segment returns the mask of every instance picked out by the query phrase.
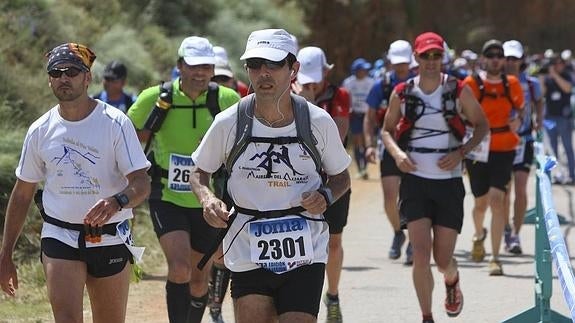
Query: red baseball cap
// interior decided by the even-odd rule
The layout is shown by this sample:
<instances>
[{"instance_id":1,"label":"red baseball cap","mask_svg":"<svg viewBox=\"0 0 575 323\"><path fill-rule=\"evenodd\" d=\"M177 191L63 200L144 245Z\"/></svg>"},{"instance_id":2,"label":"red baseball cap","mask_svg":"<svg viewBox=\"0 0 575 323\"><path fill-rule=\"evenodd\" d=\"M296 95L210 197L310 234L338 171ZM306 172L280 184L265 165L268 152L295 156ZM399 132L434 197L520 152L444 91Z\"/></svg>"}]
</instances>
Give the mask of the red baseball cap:
<instances>
[{"instance_id":1,"label":"red baseball cap","mask_svg":"<svg viewBox=\"0 0 575 323\"><path fill-rule=\"evenodd\" d=\"M444 42L443 38L437 34L432 32L426 32L419 35L415 40L415 50L416 54L420 54L430 50L435 49L443 52L444 50L443 44Z\"/></svg>"}]
</instances>

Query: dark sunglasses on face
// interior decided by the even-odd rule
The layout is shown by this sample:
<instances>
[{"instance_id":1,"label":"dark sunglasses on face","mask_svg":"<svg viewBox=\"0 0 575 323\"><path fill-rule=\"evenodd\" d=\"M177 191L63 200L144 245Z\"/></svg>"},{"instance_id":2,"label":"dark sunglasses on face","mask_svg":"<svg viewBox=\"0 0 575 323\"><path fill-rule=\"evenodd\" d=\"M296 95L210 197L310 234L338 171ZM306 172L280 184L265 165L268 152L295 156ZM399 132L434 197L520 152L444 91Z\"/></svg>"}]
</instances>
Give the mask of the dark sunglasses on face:
<instances>
[{"instance_id":1,"label":"dark sunglasses on face","mask_svg":"<svg viewBox=\"0 0 575 323\"><path fill-rule=\"evenodd\" d=\"M424 60L438 60L443 58L443 53L441 52L426 52L419 54L419 57Z\"/></svg>"},{"instance_id":2,"label":"dark sunglasses on face","mask_svg":"<svg viewBox=\"0 0 575 323\"><path fill-rule=\"evenodd\" d=\"M506 57L507 62L508 61L515 62L522 60L521 59L516 57L510 56L508 57Z\"/></svg>"},{"instance_id":3,"label":"dark sunglasses on face","mask_svg":"<svg viewBox=\"0 0 575 323\"><path fill-rule=\"evenodd\" d=\"M497 58L499 59L504 58L504 54L501 52L488 52L483 55L488 59Z\"/></svg>"},{"instance_id":4,"label":"dark sunglasses on face","mask_svg":"<svg viewBox=\"0 0 575 323\"><path fill-rule=\"evenodd\" d=\"M68 77L74 77L78 75L83 71L75 67L67 67L65 68L54 68L49 71L48 72L49 76L53 78L59 78L64 74Z\"/></svg>"},{"instance_id":5,"label":"dark sunglasses on face","mask_svg":"<svg viewBox=\"0 0 575 323\"><path fill-rule=\"evenodd\" d=\"M265 59L259 58L251 58L246 60L246 65L249 69L253 69L255 70L260 69L264 64L268 69L273 70L278 70L282 68L287 63L286 59L284 59L280 61L273 61Z\"/></svg>"}]
</instances>

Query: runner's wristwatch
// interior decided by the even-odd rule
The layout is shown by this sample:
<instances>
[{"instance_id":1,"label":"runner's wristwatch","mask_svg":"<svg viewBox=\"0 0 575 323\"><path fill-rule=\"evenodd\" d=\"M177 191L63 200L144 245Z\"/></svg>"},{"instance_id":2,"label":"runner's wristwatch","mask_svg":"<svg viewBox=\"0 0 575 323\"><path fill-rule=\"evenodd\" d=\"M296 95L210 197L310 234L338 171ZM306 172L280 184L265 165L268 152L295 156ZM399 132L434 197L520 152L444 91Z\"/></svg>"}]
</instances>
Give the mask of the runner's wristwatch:
<instances>
[{"instance_id":1,"label":"runner's wristwatch","mask_svg":"<svg viewBox=\"0 0 575 323\"><path fill-rule=\"evenodd\" d=\"M120 207L119 210L121 210L129 203L129 199L127 195L123 193L118 193L113 196L117 202Z\"/></svg>"},{"instance_id":2,"label":"runner's wristwatch","mask_svg":"<svg viewBox=\"0 0 575 323\"><path fill-rule=\"evenodd\" d=\"M333 194L330 188L326 187L321 187L317 190L325 199L328 207L329 206L334 203Z\"/></svg>"}]
</instances>

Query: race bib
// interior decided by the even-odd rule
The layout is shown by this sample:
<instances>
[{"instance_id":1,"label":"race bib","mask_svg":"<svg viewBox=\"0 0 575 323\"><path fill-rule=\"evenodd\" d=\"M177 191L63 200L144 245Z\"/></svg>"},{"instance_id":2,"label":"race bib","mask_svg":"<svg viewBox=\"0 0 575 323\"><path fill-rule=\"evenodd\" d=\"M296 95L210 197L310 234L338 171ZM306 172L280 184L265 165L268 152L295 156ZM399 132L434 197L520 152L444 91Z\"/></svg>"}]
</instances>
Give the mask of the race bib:
<instances>
[{"instance_id":1,"label":"race bib","mask_svg":"<svg viewBox=\"0 0 575 323\"><path fill-rule=\"evenodd\" d=\"M490 137L490 133L488 132L481 142L472 150L466 154L466 158L472 160L487 163L489 155ZM462 142L465 143L470 140L473 135L473 127L466 127L466 133Z\"/></svg>"},{"instance_id":2,"label":"race bib","mask_svg":"<svg viewBox=\"0 0 575 323\"><path fill-rule=\"evenodd\" d=\"M141 261L143 253L144 253L145 247L138 247L134 246L128 219L123 221L116 226L118 236L120 237L128 249L134 257L136 262L138 263Z\"/></svg>"},{"instance_id":3,"label":"race bib","mask_svg":"<svg viewBox=\"0 0 575 323\"><path fill-rule=\"evenodd\" d=\"M517 165L523 163L524 159L524 156L526 148L526 140L523 138L521 138L520 141L515 150L515 157L513 163L513 165Z\"/></svg>"},{"instance_id":4,"label":"race bib","mask_svg":"<svg viewBox=\"0 0 575 323\"><path fill-rule=\"evenodd\" d=\"M175 154L171 153L169 161L168 184L169 189L175 192L191 192L191 185L189 181L192 171L194 164L191 156Z\"/></svg>"},{"instance_id":5,"label":"race bib","mask_svg":"<svg viewBox=\"0 0 575 323\"><path fill-rule=\"evenodd\" d=\"M298 216L292 216L276 219L264 219L256 221L250 223L249 227L251 260L263 268L279 274L289 271L303 265L310 264L314 258L314 254L310 228L306 220Z\"/></svg>"}]
</instances>

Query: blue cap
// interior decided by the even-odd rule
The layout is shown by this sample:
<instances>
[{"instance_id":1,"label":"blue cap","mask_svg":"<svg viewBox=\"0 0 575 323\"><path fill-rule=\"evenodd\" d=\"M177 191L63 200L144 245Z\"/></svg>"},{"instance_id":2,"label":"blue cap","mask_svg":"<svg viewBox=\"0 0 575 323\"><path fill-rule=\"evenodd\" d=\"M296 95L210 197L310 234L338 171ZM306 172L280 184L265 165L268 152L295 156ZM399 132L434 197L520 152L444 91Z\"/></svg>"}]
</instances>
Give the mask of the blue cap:
<instances>
[{"instance_id":1,"label":"blue cap","mask_svg":"<svg viewBox=\"0 0 575 323\"><path fill-rule=\"evenodd\" d=\"M354 60L351 65L351 72L354 73L361 69L368 70L371 68L371 63L370 63L366 60L363 58L358 58Z\"/></svg>"}]
</instances>

